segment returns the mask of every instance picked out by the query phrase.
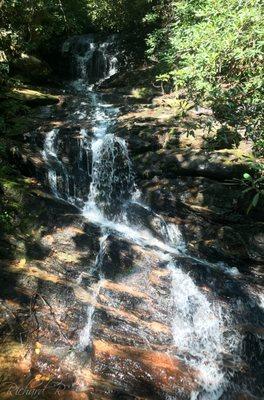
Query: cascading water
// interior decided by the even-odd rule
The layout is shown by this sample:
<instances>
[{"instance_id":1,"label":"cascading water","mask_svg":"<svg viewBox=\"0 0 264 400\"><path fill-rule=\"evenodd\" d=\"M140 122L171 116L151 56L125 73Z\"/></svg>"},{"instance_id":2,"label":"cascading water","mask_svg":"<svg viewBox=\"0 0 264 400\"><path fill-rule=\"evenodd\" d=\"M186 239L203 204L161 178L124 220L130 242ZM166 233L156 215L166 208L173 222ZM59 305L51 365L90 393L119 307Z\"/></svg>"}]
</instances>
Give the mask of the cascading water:
<instances>
[{"instance_id":1,"label":"cascading water","mask_svg":"<svg viewBox=\"0 0 264 400\"><path fill-rule=\"evenodd\" d=\"M106 214L116 213L130 197L133 184L133 178L130 159L129 158L127 148L124 140L116 137L112 134L106 134L105 136L94 141L92 145L93 160L92 169L92 182L91 182L89 199L86 205L86 210L98 208Z\"/></svg>"},{"instance_id":2,"label":"cascading water","mask_svg":"<svg viewBox=\"0 0 264 400\"><path fill-rule=\"evenodd\" d=\"M160 314L170 325L176 355L196 371L199 389L192 392L190 399L219 400L229 385L229 378L233 375L224 365L224 358L238 352L241 338L233 327L232 316L218 299L210 297L182 267L179 255L188 257L178 226L166 224L164 220L145 205L141 203L135 186L132 167L125 141L113 134L113 123L119 111L118 108L104 102L102 95L91 91L93 85L117 72L117 59L113 49L113 37L103 43L96 42L92 35L69 39L64 45L62 52L72 54L72 74L77 77L72 87L85 93L85 101L80 103L74 115L83 123L88 119L90 128L80 127L75 137L67 141L69 146L63 146L63 138L65 134L58 129L54 129L47 134L44 146L43 155L48 167L48 181L53 194L78 206L84 217L101 228L100 250L94 264L93 272L97 274L97 282L92 285L93 293L91 303L87 309L87 322L80 334L79 349L84 350L92 344L93 319L96 312L96 303L103 287L105 278L101 268L104 258L104 247L109 234L113 233L118 237L123 238L141 247L143 251L150 249L170 276L170 297L164 302L161 295L150 292L150 296L163 307ZM193 261L199 262L214 272L218 266L189 257ZM142 341L149 347L148 333L141 332ZM208 281L213 278L208 271ZM75 144L70 152L69 147L74 142ZM151 291L146 283L146 292ZM172 399L181 399L176 395Z\"/></svg>"},{"instance_id":3,"label":"cascading water","mask_svg":"<svg viewBox=\"0 0 264 400\"><path fill-rule=\"evenodd\" d=\"M114 37L110 37L103 43L96 41L94 35L88 35L86 36L74 37L65 42L63 46L62 52L71 55L71 62L73 74L77 79L73 81L75 90L86 91L85 99L73 113L79 123L87 118L87 107L90 111L91 128L77 127L78 131L74 132L74 135L70 132L56 128L49 132L46 136L44 144L43 157L48 166L47 179L52 192L57 197L65 200L81 208L88 201L89 189L92 180L92 189L97 184L93 176L99 172L96 161L97 148L101 142L107 141L105 136L112 124L114 118L119 110L111 105L100 103L102 97L95 92L91 92L93 85L108 78L117 72L117 62L116 51L113 53L115 45ZM113 138L112 142L118 143L117 139ZM91 201L91 194L89 198Z\"/></svg>"},{"instance_id":4,"label":"cascading water","mask_svg":"<svg viewBox=\"0 0 264 400\"><path fill-rule=\"evenodd\" d=\"M203 399L219 399L223 392L226 381L225 374L223 371L223 363L222 354L231 352L237 350L238 342L238 338L232 333L232 341L225 340L224 333L226 328L222 316L222 309L216 302L211 304L203 293L196 286L190 276L177 267L171 262L169 268L171 272L172 280L172 308L173 312L172 325L174 343L180 356L191 366L199 370L199 381L205 392L198 398ZM196 398L195 393L192 398Z\"/></svg>"},{"instance_id":5,"label":"cascading water","mask_svg":"<svg viewBox=\"0 0 264 400\"><path fill-rule=\"evenodd\" d=\"M58 141L59 129L53 129L48 133L44 144L43 157L48 165L48 181L52 192L56 197L63 198L70 200L69 174L65 165L58 157Z\"/></svg>"},{"instance_id":6,"label":"cascading water","mask_svg":"<svg viewBox=\"0 0 264 400\"><path fill-rule=\"evenodd\" d=\"M95 311L95 304L99 295L101 287L102 287L103 283L103 278L101 278L96 284L94 288L93 289L93 294L91 303L88 308L87 311L87 321L85 326L81 332L80 331L80 335L79 346L82 351L87 351L91 343L91 334L93 319L93 315Z\"/></svg>"},{"instance_id":7,"label":"cascading water","mask_svg":"<svg viewBox=\"0 0 264 400\"><path fill-rule=\"evenodd\" d=\"M49 166L48 171L48 179L49 185L53 194L58 197L57 178L57 174L55 169L50 164L51 159L57 160L57 156L55 146L55 141L58 131L58 129L54 129L48 133L44 144L43 157L46 162Z\"/></svg>"},{"instance_id":8,"label":"cascading water","mask_svg":"<svg viewBox=\"0 0 264 400\"><path fill-rule=\"evenodd\" d=\"M100 290L103 285L104 278L101 269L101 262L103 258L104 254L104 250L105 242L108 236L107 234L100 237L100 248L94 264L93 272L99 273L99 279L96 283L93 292L91 304L88 306L87 313L87 321L83 329L80 334L79 346L81 350L87 350L91 343L91 333L92 327L93 317L95 310L95 304L100 293Z\"/></svg>"},{"instance_id":9,"label":"cascading water","mask_svg":"<svg viewBox=\"0 0 264 400\"><path fill-rule=\"evenodd\" d=\"M94 84L98 84L116 73L118 60L117 55L117 43L115 35L109 37L104 41L97 41L95 35L91 34L90 35L78 36L68 39L64 44L62 50L63 55L70 55L70 67L72 74L76 78L73 83L74 88L81 91L93 88Z\"/></svg>"},{"instance_id":10,"label":"cascading water","mask_svg":"<svg viewBox=\"0 0 264 400\"><path fill-rule=\"evenodd\" d=\"M79 206L88 198L87 193L89 186L89 176L90 170L89 159L90 147L86 128L82 130L73 137L68 137L67 132L64 132L57 128L56 128L47 133L45 143L44 141L43 157L47 165L47 178L52 194L59 198Z\"/></svg>"}]
</instances>

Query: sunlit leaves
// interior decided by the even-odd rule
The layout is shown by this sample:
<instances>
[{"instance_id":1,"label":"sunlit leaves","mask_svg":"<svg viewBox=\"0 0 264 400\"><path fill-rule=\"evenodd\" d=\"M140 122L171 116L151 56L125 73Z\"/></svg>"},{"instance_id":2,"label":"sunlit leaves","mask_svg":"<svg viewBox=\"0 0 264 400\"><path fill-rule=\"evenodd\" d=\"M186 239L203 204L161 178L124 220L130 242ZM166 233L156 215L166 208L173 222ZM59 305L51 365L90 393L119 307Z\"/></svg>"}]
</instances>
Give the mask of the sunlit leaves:
<instances>
[{"instance_id":1,"label":"sunlit leaves","mask_svg":"<svg viewBox=\"0 0 264 400\"><path fill-rule=\"evenodd\" d=\"M163 24L148 37L149 54L160 62L161 73L168 73L173 77L176 88L182 87L189 88L191 93L210 101L216 106L224 111L222 115L232 126L236 125L238 129L242 128L253 139L255 150L259 153L264 141L262 109L263 105L263 50L264 26L263 9L260 0L249 0L245 1L235 0L226 1L222 0L170 0L170 10L163 19ZM162 6L155 11L162 14Z\"/></svg>"}]
</instances>

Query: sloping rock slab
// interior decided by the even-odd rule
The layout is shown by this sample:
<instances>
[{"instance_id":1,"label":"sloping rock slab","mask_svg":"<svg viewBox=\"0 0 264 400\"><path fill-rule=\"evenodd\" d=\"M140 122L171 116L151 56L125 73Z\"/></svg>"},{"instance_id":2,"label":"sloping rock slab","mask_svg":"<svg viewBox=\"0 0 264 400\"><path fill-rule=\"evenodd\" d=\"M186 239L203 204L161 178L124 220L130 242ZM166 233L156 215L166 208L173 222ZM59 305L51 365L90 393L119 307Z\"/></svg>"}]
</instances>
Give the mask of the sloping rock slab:
<instances>
[{"instance_id":1,"label":"sloping rock slab","mask_svg":"<svg viewBox=\"0 0 264 400\"><path fill-rule=\"evenodd\" d=\"M155 176L161 176L164 178L173 178L177 176L201 176L222 181L227 179L240 178L245 171L249 169L246 163L242 161L240 157L231 151L226 150L209 152L197 150L176 151L163 149L156 152L149 152L142 156L135 157L135 163L139 177L147 179L152 178Z\"/></svg>"},{"instance_id":2,"label":"sloping rock slab","mask_svg":"<svg viewBox=\"0 0 264 400\"><path fill-rule=\"evenodd\" d=\"M145 399L164 399L169 395L177 395L181 398L187 398L191 391L197 389L197 384L195 381L195 373L176 358L164 353L138 349L128 346L114 345L98 340L94 342L93 351L93 372L102 376L106 379L111 381L116 387L122 389L123 394L131 394L135 396L144 396Z\"/></svg>"}]
</instances>

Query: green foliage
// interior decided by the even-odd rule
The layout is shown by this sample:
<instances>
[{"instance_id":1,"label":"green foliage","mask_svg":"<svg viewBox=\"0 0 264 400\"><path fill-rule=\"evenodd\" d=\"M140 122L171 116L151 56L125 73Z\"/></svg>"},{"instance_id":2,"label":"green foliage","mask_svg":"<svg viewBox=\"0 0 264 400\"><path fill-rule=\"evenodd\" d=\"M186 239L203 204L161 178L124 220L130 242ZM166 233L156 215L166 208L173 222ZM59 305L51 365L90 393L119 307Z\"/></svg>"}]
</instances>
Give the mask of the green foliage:
<instances>
[{"instance_id":1,"label":"green foliage","mask_svg":"<svg viewBox=\"0 0 264 400\"><path fill-rule=\"evenodd\" d=\"M248 158L247 161L250 169L250 173L246 172L243 175L241 182L243 189L243 195L250 194L250 199L249 204L247 210L247 214L260 203L259 202L264 200L264 164L256 161L252 159Z\"/></svg>"},{"instance_id":2,"label":"green foliage","mask_svg":"<svg viewBox=\"0 0 264 400\"><path fill-rule=\"evenodd\" d=\"M87 1L81 0L12 0L6 0L1 3L0 15L1 27L1 46L14 53L24 51L34 51L43 45L45 47L50 45L49 40L61 35L81 32L87 22L88 17L87 12Z\"/></svg>"},{"instance_id":3,"label":"green foliage","mask_svg":"<svg viewBox=\"0 0 264 400\"><path fill-rule=\"evenodd\" d=\"M137 99L142 99L150 97L153 95L153 90L147 87L137 87L139 88L134 88L131 93L132 96Z\"/></svg>"},{"instance_id":4,"label":"green foliage","mask_svg":"<svg viewBox=\"0 0 264 400\"><path fill-rule=\"evenodd\" d=\"M162 20L148 37L148 54L151 59L159 63L161 73L160 77L167 80L171 77L175 89L187 88L190 96L198 103L201 99L210 101L218 118L239 129L243 129L246 136L250 137L254 142L255 151L259 153L263 150L264 139L263 126L263 69L264 29L263 7L261 0L232 0L228 1L222 0L172 0L168 2L164 0L157 6L152 9L157 18L162 14ZM147 19L155 20L155 16L151 15Z\"/></svg>"},{"instance_id":5,"label":"green foliage","mask_svg":"<svg viewBox=\"0 0 264 400\"><path fill-rule=\"evenodd\" d=\"M222 125L222 127L217 130L215 135L207 139L207 148L210 150L233 148L239 147L238 146L241 140L241 136L237 130L236 129L232 129L228 126L224 125Z\"/></svg>"},{"instance_id":6,"label":"green foliage","mask_svg":"<svg viewBox=\"0 0 264 400\"><path fill-rule=\"evenodd\" d=\"M129 0L119 0L117 1L107 0L11 0L6 0L0 3L0 19L1 27L0 34L1 48L14 53L24 51L33 52L43 47L46 48L51 45L50 40L58 36L75 34L87 32L92 29L107 32L119 32L140 29L143 25L143 18L150 9L152 2L151 0L136 0L132 2ZM145 21L144 26L150 23Z\"/></svg>"},{"instance_id":7,"label":"green foliage","mask_svg":"<svg viewBox=\"0 0 264 400\"><path fill-rule=\"evenodd\" d=\"M146 33L152 25L151 21L144 20L145 15L150 11L152 6L156 0L118 0L114 1L110 0L5 0L0 2L0 81L4 82L8 78L9 61L22 53L40 56L52 56L52 49L56 48L57 43L70 35L79 34L95 31L101 31L105 33L110 33L123 32L125 37L133 38L130 42L130 47L134 46L142 53L139 47L145 47L145 39ZM138 47L138 42L144 45ZM1 55L4 55L4 63L1 56Z\"/></svg>"},{"instance_id":8,"label":"green foliage","mask_svg":"<svg viewBox=\"0 0 264 400\"><path fill-rule=\"evenodd\" d=\"M142 22L145 16L150 9L152 2L147 0L120 0L116 1L110 0L91 0L87 2L88 12L94 25L101 30L119 32L133 30L137 30L142 28ZM147 25L151 21L145 21Z\"/></svg>"},{"instance_id":9,"label":"green foliage","mask_svg":"<svg viewBox=\"0 0 264 400\"><path fill-rule=\"evenodd\" d=\"M7 212L9 211L0 211L0 225L5 232L10 232L12 229L12 216Z\"/></svg>"},{"instance_id":10,"label":"green foliage","mask_svg":"<svg viewBox=\"0 0 264 400\"><path fill-rule=\"evenodd\" d=\"M0 58L0 81L4 82L7 80L10 61L22 53L37 54L42 54L49 53L56 44L57 38L63 37L84 32L90 21L88 14L88 2L84 0L6 0L0 3L0 55L4 54L5 60L1 62L1 55Z\"/></svg>"},{"instance_id":11,"label":"green foliage","mask_svg":"<svg viewBox=\"0 0 264 400\"><path fill-rule=\"evenodd\" d=\"M3 94L3 98L0 101L0 129L3 135L9 137L13 135L21 135L29 121L27 121L30 112L30 108L21 101L14 99L6 97ZM1 156L1 142L0 144L0 158Z\"/></svg>"},{"instance_id":12,"label":"green foliage","mask_svg":"<svg viewBox=\"0 0 264 400\"><path fill-rule=\"evenodd\" d=\"M0 85L3 85L8 77L9 71L9 66L8 61L6 55L4 51L0 49Z\"/></svg>"},{"instance_id":13,"label":"green foliage","mask_svg":"<svg viewBox=\"0 0 264 400\"><path fill-rule=\"evenodd\" d=\"M30 222L28 215L28 210L24 210L24 196L28 191L30 182L23 178L14 166L10 162L8 158L6 149L13 143L2 139L0 143L0 230L1 234L13 232L19 232L24 229L28 229Z\"/></svg>"},{"instance_id":14,"label":"green foliage","mask_svg":"<svg viewBox=\"0 0 264 400\"><path fill-rule=\"evenodd\" d=\"M20 228L23 216L23 197L24 189L22 184L17 184L16 179L11 177L7 179L6 175L4 179L0 179L0 183L2 188L2 194L0 204L0 227L1 233L6 233L13 232Z\"/></svg>"}]
</instances>

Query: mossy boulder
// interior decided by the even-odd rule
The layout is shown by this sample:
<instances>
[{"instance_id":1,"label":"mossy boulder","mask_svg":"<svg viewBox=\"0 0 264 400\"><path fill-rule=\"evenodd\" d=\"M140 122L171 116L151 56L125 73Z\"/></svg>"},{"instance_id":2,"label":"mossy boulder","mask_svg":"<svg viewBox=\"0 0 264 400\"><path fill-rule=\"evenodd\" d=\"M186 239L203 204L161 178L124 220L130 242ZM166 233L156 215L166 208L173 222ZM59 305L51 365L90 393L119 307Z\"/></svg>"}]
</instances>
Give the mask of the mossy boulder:
<instances>
[{"instance_id":1,"label":"mossy boulder","mask_svg":"<svg viewBox=\"0 0 264 400\"><path fill-rule=\"evenodd\" d=\"M13 88L9 94L7 95L12 99L24 102L26 105L31 106L39 106L43 105L54 104L59 102L59 96L53 95L48 93L44 93L38 90L36 90L25 88Z\"/></svg>"},{"instance_id":2,"label":"mossy boulder","mask_svg":"<svg viewBox=\"0 0 264 400\"><path fill-rule=\"evenodd\" d=\"M19 58L14 60L11 66L14 73L22 76L22 77L35 82L44 81L48 79L51 75L51 69L49 65L45 62L34 56L22 53Z\"/></svg>"}]
</instances>

